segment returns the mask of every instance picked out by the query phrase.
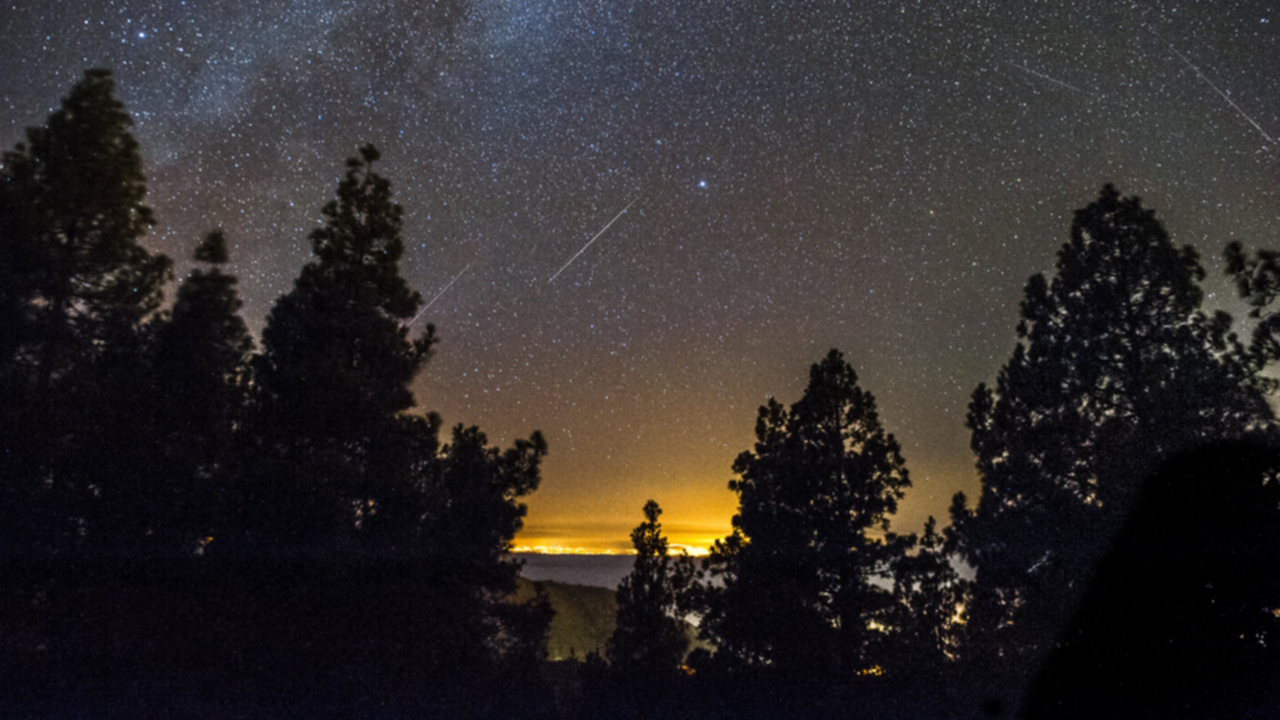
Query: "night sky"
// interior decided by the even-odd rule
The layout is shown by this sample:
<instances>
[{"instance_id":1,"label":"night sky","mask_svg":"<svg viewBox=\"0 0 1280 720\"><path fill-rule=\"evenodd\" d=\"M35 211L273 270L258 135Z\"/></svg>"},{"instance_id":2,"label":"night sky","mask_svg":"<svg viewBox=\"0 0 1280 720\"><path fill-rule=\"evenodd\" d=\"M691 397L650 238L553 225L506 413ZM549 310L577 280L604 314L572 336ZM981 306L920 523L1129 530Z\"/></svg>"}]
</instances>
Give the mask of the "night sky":
<instances>
[{"instance_id":1,"label":"night sky","mask_svg":"<svg viewBox=\"0 0 1280 720\"><path fill-rule=\"evenodd\" d=\"M551 448L519 544L625 549L647 498L658 500L671 541L702 545L727 533L737 497L727 489L733 457L751 447L756 408L772 395L789 405L800 397L810 365L838 347L877 399L886 428L900 438L914 484L893 523L897 532L919 531L928 513L944 519L953 492L978 488L963 417L974 386L992 380L1012 350L1022 288L1031 273L1051 270L1072 218L1109 181L1155 210L1177 242L1196 245L1210 274L1209 305L1242 313L1221 273L1220 251L1231 240L1275 247L1280 203L1280 6L1258 3L1045 2L1013 13L991 2L708 2L479 0L451 35L419 3L406 0L23 1L0 5L0 143L11 149L26 126L41 124L87 67L112 68L141 146L157 225L144 243L177 259L180 279L202 234L220 225L227 233L249 324L255 330L310 256L309 234L358 145L372 141L384 154L374 169L392 181L406 213L403 273L428 301L450 284L417 323L435 323L443 342L414 387L419 404L453 423L477 424L499 443L542 429ZM616 216L616 221L572 263L564 265Z\"/></svg>"}]
</instances>

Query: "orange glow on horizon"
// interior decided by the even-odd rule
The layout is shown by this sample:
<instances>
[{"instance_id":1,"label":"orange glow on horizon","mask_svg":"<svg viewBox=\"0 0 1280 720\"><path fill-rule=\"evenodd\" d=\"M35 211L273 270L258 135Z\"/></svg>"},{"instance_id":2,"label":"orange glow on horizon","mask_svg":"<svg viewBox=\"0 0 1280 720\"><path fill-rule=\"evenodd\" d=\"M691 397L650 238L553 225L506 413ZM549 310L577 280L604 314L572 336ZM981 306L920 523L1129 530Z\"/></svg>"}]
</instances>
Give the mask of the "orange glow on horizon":
<instances>
[{"instance_id":1,"label":"orange glow on horizon","mask_svg":"<svg viewBox=\"0 0 1280 720\"><path fill-rule=\"evenodd\" d=\"M590 548L578 546L568 546L552 544L541 544L537 545L521 545L511 548L511 553L543 554L550 555L615 555L626 556L635 554L634 549L618 550L611 548ZM681 544L669 546L669 556L677 557L686 552L691 557L707 557L710 553L709 547L686 545Z\"/></svg>"},{"instance_id":2,"label":"orange glow on horizon","mask_svg":"<svg viewBox=\"0 0 1280 720\"><path fill-rule=\"evenodd\" d=\"M634 555L630 534L643 519L640 510L644 503L633 498L609 498L604 502L585 507L546 505L535 507L532 502L523 527L512 542L513 551L546 554ZM736 497L725 492L727 498L715 497L715 501L728 500L726 506L719 506L698 495L671 497L663 507L661 532L668 542L669 554L677 556L686 551L692 557L705 557L716 542L732 533L732 517L737 509Z\"/></svg>"},{"instance_id":3,"label":"orange glow on horizon","mask_svg":"<svg viewBox=\"0 0 1280 720\"><path fill-rule=\"evenodd\" d=\"M513 547L510 552L515 553L552 555L632 555L635 551L619 551L607 548L603 549L591 549L579 546L547 545L522 545Z\"/></svg>"}]
</instances>

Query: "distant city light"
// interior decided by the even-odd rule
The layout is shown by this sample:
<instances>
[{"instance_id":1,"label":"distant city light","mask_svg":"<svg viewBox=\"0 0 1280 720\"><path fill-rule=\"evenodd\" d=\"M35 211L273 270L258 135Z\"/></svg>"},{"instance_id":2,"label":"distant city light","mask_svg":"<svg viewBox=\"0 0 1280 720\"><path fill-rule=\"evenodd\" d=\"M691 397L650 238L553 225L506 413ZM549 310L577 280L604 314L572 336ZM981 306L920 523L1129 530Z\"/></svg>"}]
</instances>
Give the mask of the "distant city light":
<instances>
[{"instance_id":1,"label":"distant city light","mask_svg":"<svg viewBox=\"0 0 1280 720\"><path fill-rule=\"evenodd\" d=\"M594 550L581 547L571 547L552 545L517 546L510 551L514 553L524 553L554 555L627 555L634 554L634 551L627 551L619 552L611 550Z\"/></svg>"},{"instance_id":2,"label":"distant city light","mask_svg":"<svg viewBox=\"0 0 1280 720\"><path fill-rule=\"evenodd\" d=\"M554 545L523 545L512 548L511 553L518 553L553 555L605 555L618 556L635 555L635 550L618 551L610 549L600 550L581 547L573 547ZM709 548L696 546L680 545L670 545L669 554L677 557L683 550L691 557L704 557L710 554Z\"/></svg>"}]
</instances>

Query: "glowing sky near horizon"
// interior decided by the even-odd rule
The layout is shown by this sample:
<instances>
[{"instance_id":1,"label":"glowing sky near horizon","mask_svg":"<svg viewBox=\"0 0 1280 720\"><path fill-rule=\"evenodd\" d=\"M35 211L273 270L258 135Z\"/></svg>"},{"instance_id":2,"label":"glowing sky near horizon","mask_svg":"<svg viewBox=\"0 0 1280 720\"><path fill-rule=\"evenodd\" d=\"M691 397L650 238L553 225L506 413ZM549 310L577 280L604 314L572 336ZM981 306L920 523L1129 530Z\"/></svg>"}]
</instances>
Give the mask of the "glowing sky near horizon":
<instances>
[{"instance_id":1,"label":"glowing sky near horizon","mask_svg":"<svg viewBox=\"0 0 1280 720\"><path fill-rule=\"evenodd\" d=\"M725 488L734 456L751 447L756 408L772 395L789 404L800 397L810 364L839 347L879 402L883 422L901 441L914 484L893 523L897 532L919 531L928 513L944 521L952 493L977 489L963 421L969 396L979 381L991 381L1012 349L1021 291L1029 274L1051 270L1074 210L1090 202L1106 181L1145 200L1178 242L1197 245L1210 273L1211 304L1241 313L1221 275L1220 250L1231 240L1275 247L1280 205L1280 85L1280 9L1267 3L1063 2L1005 5L983 2L684 3L480 0L450 39L410 0L58 1L0 3L0 145L13 147L25 126L41 124L86 67L111 67L142 147L158 224L145 242L188 267L194 243L211 227L226 229L249 323L256 330L310 254L308 235L358 144L374 142L406 213L404 275L433 304L418 323L435 323L443 342L414 388L421 407L481 428L500 443L541 428L551 447L519 544L623 549L647 499L659 501L672 541L700 545L726 533L737 498Z\"/></svg>"}]
</instances>

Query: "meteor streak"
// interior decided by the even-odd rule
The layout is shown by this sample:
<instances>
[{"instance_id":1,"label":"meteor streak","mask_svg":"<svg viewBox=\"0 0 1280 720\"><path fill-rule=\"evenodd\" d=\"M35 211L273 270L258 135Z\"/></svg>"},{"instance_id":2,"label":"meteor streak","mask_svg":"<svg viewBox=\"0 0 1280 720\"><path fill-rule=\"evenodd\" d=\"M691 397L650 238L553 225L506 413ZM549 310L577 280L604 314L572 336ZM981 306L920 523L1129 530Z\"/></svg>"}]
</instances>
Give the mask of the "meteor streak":
<instances>
[{"instance_id":1,"label":"meteor streak","mask_svg":"<svg viewBox=\"0 0 1280 720\"><path fill-rule=\"evenodd\" d=\"M421 309L417 315L405 325L406 327L411 325L418 320L427 309L455 283L464 274L468 271L473 263L468 263L466 267L459 273Z\"/></svg>"},{"instance_id":2,"label":"meteor streak","mask_svg":"<svg viewBox=\"0 0 1280 720\"><path fill-rule=\"evenodd\" d=\"M1008 64L1025 72L1069 89L1074 91L1083 93L1084 91L1079 88L1024 66L1009 62Z\"/></svg>"},{"instance_id":3,"label":"meteor streak","mask_svg":"<svg viewBox=\"0 0 1280 720\"><path fill-rule=\"evenodd\" d=\"M573 256L548 280L548 284L555 280L572 262L584 252L613 224L633 205L639 200L643 193L641 193L626 206L595 235L591 239L588 243Z\"/></svg>"},{"instance_id":4,"label":"meteor streak","mask_svg":"<svg viewBox=\"0 0 1280 720\"><path fill-rule=\"evenodd\" d=\"M1274 145L1276 141L1251 117L1241 108L1222 90L1216 85L1194 64L1171 44L1152 29L1148 27L1152 34L1166 44L1169 49L1191 69L1208 85L1224 99L1236 112L1253 126L1270 144Z\"/></svg>"}]
</instances>

